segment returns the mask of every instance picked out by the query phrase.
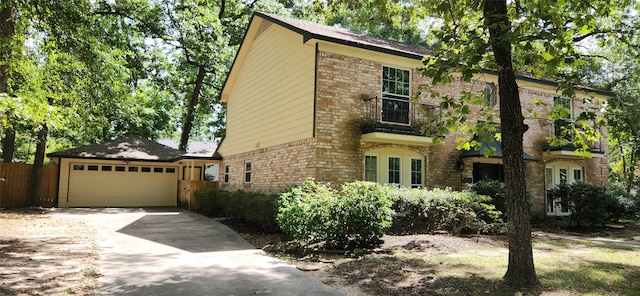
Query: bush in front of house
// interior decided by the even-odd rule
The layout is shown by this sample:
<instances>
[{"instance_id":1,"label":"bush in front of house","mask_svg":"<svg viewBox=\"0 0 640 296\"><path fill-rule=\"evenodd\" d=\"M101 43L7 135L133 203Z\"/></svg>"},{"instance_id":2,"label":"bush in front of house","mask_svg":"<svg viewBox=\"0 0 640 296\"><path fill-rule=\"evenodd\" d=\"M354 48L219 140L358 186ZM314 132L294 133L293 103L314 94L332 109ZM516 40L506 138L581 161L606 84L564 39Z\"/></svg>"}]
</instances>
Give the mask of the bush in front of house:
<instances>
[{"instance_id":1,"label":"bush in front of house","mask_svg":"<svg viewBox=\"0 0 640 296\"><path fill-rule=\"evenodd\" d=\"M331 205L335 203L335 193L328 184L322 183L316 183L312 179L308 179L303 184L292 187L280 195L277 205L278 209L278 213L276 219L281 230L296 239L314 242L319 242L328 238L328 225L331 215Z\"/></svg>"},{"instance_id":2,"label":"bush in front of house","mask_svg":"<svg viewBox=\"0 0 640 296\"><path fill-rule=\"evenodd\" d=\"M501 212L495 209L490 197L467 191L454 191L450 189L435 189L431 190L399 188L394 190L392 194L394 215L392 229L393 233L429 233L439 230L445 230L455 234L468 230L483 230L496 223L501 223Z\"/></svg>"},{"instance_id":3,"label":"bush in front of house","mask_svg":"<svg viewBox=\"0 0 640 296\"><path fill-rule=\"evenodd\" d=\"M343 184L340 191L333 190L328 184L316 182L312 179L308 179L303 184L292 187L281 195L278 204L278 210L277 220L282 231L291 235L296 239L307 241L312 243L324 242L326 248L339 249L362 247L370 247L378 242L378 238L382 236L391 224L392 214L390 196L387 192L388 188L373 182L356 182Z\"/></svg>"},{"instance_id":4,"label":"bush in front of house","mask_svg":"<svg viewBox=\"0 0 640 296\"><path fill-rule=\"evenodd\" d=\"M634 197L616 189L609 190L604 186L583 182L577 182L569 184L561 184L550 190L548 192L550 198L558 198L566 202L571 212L570 221L577 226L600 226L610 222L616 221L622 218L632 218L636 204Z\"/></svg>"},{"instance_id":5,"label":"bush in front of house","mask_svg":"<svg viewBox=\"0 0 640 296\"><path fill-rule=\"evenodd\" d=\"M197 208L198 212L206 216L213 217L225 217L243 220L270 232L277 231L278 227L275 218L277 212L276 203L279 195L253 192L239 191L229 191L214 189L205 189L194 192L197 202Z\"/></svg>"},{"instance_id":6,"label":"bush in front of house","mask_svg":"<svg viewBox=\"0 0 640 296\"><path fill-rule=\"evenodd\" d=\"M506 204L505 183L500 181L494 180L484 180L471 184L470 191L474 192L480 195L483 195L491 197L491 201L490 203L494 205L496 210L503 212L503 219L506 212Z\"/></svg>"},{"instance_id":7,"label":"bush in front of house","mask_svg":"<svg viewBox=\"0 0 640 296\"><path fill-rule=\"evenodd\" d=\"M388 193L389 187L385 187L377 183L360 181L343 184L339 193L331 210L331 214L334 219L330 219L329 228L328 248L333 248L342 249L346 248L351 244L358 247L371 247L377 245L379 238L390 228L392 221L392 201Z\"/></svg>"},{"instance_id":8,"label":"bush in front of house","mask_svg":"<svg viewBox=\"0 0 640 296\"><path fill-rule=\"evenodd\" d=\"M640 195L635 195L628 193L621 187L613 187L609 189L609 193L616 201L616 205L613 219L614 218L619 219L636 219L640 218Z\"/></svg>"}]
</instances>

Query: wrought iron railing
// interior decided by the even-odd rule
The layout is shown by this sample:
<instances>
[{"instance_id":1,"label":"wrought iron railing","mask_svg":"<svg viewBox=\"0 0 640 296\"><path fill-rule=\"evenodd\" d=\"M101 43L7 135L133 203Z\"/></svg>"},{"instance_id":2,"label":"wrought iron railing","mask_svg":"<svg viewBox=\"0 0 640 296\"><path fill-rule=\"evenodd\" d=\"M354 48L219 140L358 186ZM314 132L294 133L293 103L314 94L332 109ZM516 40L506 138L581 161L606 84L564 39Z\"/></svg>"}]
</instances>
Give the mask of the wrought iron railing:
<instances>
[{"instance_id":1,"label":"wrought iron railing","mask_svg":"<svg viewBox=\"0 0 640 296\"><path fill-rule=\"evenodd\" d=\"M382 131L395 133L423 135L425 130L433 127L434 125L430 119L434 117L439 110L439 106L422 103L417 103L406 101L402 101L395 98L382 98L377 96L372 98L364 100L365 108L365 121L362 127L362 133L378 131Z\"/></svg>"},{"instance_id":2,"label":"wrought iron railing","mask_svg":"<svg viewBox=\"0 0 640 296\"><path fill-rule=\"evenodd\" d=\"M554 121L553 133L552 135L556 137L563 138L567 140L567 144L562 146L554 146L545 145L547 149L552 150L576 150L577 148L575 147L573 137L568 133L564 132L565 129L570 128L575 123L571 120L567 119L561 119ZM588 142L587 144L592 152L603 152L602 138L595 142Z\"/></svg>"}]
</instances>

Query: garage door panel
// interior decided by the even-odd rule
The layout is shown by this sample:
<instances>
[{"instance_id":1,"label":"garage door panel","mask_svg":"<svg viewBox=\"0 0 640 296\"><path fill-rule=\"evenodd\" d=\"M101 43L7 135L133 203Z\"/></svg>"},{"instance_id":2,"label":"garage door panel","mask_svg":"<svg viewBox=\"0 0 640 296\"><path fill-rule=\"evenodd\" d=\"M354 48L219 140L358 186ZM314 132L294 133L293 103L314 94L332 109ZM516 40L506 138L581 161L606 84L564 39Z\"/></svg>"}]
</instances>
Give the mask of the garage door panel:
<instances>
[{"instance_id":1,"label":"garage door panel","mask_svg":"<svg viewBox=\"0 0 640 296\"><path fill-rule=\"evenodd\" d=\"M97 165L93 164L85 165L84 170L74 169L73 163L69 179L69 206L73 207L90 206L110 206L119 207L142 206L175 206L177 191L177 168L169 166L125 166L121 166L101 164ZM102 170L106 165L108 170Z\"/></svg>"}]
</instances>

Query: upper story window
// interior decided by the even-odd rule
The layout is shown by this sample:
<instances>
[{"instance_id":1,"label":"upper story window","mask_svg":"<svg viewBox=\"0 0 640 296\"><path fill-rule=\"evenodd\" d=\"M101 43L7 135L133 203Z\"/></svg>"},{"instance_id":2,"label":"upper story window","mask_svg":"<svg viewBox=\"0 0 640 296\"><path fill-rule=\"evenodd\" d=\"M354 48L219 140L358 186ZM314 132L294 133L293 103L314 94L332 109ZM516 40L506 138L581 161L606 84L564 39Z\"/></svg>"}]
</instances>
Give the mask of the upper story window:
<instances>
[{"instance_id":1,"label":"upper story window","mask_svg":"<svg viewBox=\"0 0 640 296\"><path fill-rule=\"evenodd\" d=\"M382 73L382 121L387 122L403 124L410 124L410 71L406 70L383 66Z\"/></svg>"},{"instance_id":2,"label":"upper story window","mask_svg":"<svg viewBox=\"0 0 640 296\"><path fill-rule=\"evenodd\" d=\"M573 112L571 99L564 97L554 97L554 109L558 106L562 106L566 109L567 113L559 119L554 122L555 136L560 137L563 133L563 128L572 124L572 116ZM568 137L567 138L568 140L572 140Z\"/></svg>"},{"instance_id":3,"label":"upper story window","mask_svg":"<svg viewBox=\"0 0 640 296\"><path fill-rule=\"evenodd\" d=\"M492 107L496 105L496 93L495 86L491 83L486 83L484 89L484 96L487 102L487 105Z\"/></svg>"},{"instance_id":4,"label":"upper story window","mask_svg":"<svg viewBox=\"0 0 640 296\"><path fill-rule=\"evenodd\" d=\"M559 106L561 106L567 109L568 111L568 115L563 117L566 119L571 119L572 117L572 108L571 99L564 97L554 97L554 107Z\"/></svg>"}]
</instances>

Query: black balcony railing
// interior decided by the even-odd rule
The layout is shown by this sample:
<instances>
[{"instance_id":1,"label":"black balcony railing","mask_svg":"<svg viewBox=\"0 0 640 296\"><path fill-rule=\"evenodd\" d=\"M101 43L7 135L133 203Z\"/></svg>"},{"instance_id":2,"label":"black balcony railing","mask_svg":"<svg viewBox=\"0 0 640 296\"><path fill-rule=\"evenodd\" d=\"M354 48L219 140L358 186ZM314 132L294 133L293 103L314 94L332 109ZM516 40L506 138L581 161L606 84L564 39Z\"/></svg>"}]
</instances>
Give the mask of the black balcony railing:
<instances>
[{"instance_id":1,"label":"black balcony railing","mask_svg":"<svg viewBox=\"0 0 640 296\"><path fill-rule=\"evenodd\" d=\"M574 144L573 138L570 134L562 132L566 129L569 128L575 123L571 120L567 119L561 119L554 121L553 136L566 139L567 140L567 144L560 146L551 146L545 143L544 149L550 151L574 151L578 148ZM593 142L588 142L589 150L593 153L603 153L602 139L597 140L599 141Z\"/></svg>"},{"instance_id":2,"label":"black balcony railing","mask_svg":"<svg viewBox=\"0 0 640 296\"><path fill-rule=\"evenodd\" d=\"M382 132L412 135L425 135L425 129L433 128L429 118L438 113L439 106L420 103L415 103L405 100L393 97L377 97L364 100L365 108L365 121L361 127L362 134L374 132Z\"/></svg>"}]
</instances>

